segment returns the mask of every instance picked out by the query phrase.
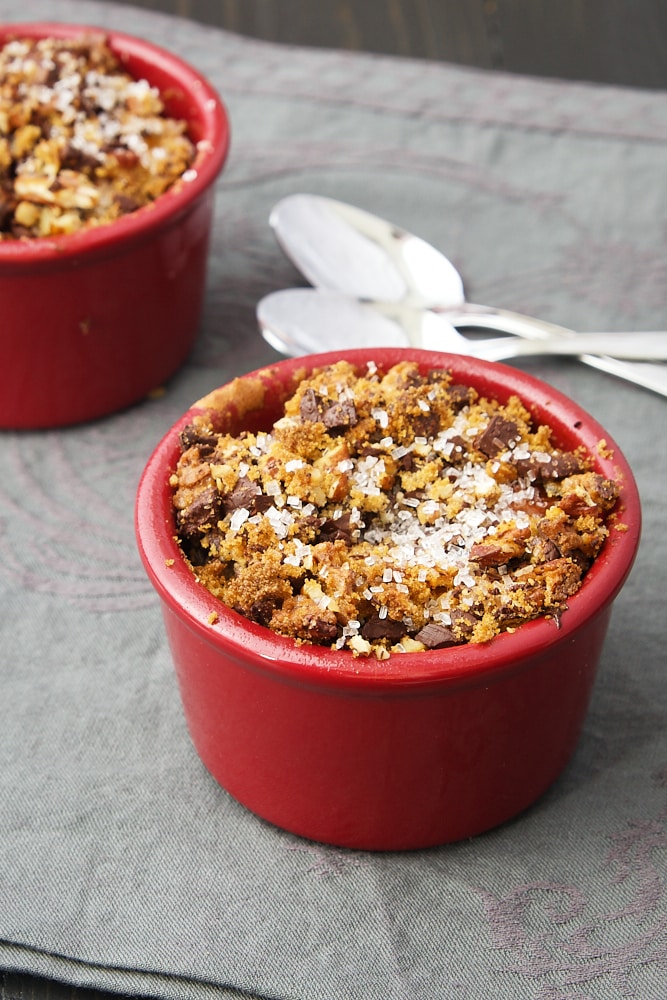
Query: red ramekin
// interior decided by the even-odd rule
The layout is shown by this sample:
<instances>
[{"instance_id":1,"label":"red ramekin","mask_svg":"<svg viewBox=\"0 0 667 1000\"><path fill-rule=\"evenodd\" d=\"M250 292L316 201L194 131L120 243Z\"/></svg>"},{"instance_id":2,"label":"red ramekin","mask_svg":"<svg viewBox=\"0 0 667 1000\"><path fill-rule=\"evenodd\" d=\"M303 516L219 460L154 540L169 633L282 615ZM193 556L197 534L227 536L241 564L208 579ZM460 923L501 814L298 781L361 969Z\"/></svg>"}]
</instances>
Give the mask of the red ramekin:
<instances>
[{"instance_id":1,"label":"red ramekin","mask_svg":"<svg viewBox=\"0 0 667 1000\"><path fill-rule=\"evenodd\" d=\"M369 360L383 370L402 360L415 360L422 370L448 368L456 382L473 385L481 394L503 400L518 394L537 422L550 425L556 445L568 450L583 446L591 456L596 470L620 484L620 497L604 547L558 622L540 618L482 644L390 656L390 660L355 658L347 651L295 643L237 615L197 583L178 546L169 479L180 453L178 433L197 413L213 408L217 427L229 431L269 429L299 380L312 369L341 359L339 353L286 360L240 379L255 392L239 394L237 381L201 400L170 429L149 459L138 490L136 516L137 541L145 569L159 595L189 730L202 761L222 786L257 815L293 833L335 845L376 851L422 848L477 835L522 812L552 784L572 755L584 720L614 600L631 569L639 543L641 513L637 487L625 458L603 428L584 410L551 387L516 369L465 357L408 349L347 350L342 356L364 371Z\"/></svg>"},{"instance_id":2,"label":"red ramekin","mask_svg":"<svg viewBox=\"0 0 667 1000\"><path fill-rule=\"evenodd\" d=\"M175 56L137 37L87 26L56 23L19 23L0 25L0 46L13 37L70 38L91 32L104 34L125 69L135 78L144 78L159 89L169 115L186 120L190 137L198 146L192 171L151 204L110 223L64 236L0 241L0 427L7 429L58 427L104 416L141 399L176 371L188 355L197 332L203 299L214 196L214 185L228 154L230 133L227 112L215 90L199 72Z\"/></svg>"}]
</instances>

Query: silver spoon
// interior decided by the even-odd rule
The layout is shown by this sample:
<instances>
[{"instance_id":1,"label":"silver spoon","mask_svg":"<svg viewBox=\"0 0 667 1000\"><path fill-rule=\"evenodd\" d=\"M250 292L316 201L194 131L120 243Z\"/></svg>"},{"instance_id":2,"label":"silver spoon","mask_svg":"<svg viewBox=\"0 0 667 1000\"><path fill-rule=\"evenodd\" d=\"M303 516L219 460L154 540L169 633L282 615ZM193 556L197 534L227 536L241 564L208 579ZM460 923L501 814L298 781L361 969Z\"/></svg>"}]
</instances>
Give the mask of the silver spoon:
<instances>
[{"instance_id":1,"label":"silver spoon","mask_svg":"<svg viewBox=\"0 0 667 1000\"><path fill-rule=\"evenodd\" d=\"M358 298L399 302L416 307L438 309L456 329L482 328L532 339L550 337L578 338L579 334L564 327L509 311L465 302L462 278L448 259L424 240L370 213L330 198L307 194L295 194L282 199L271 212L270 223L280 246L311 284ZM587 364L667 396L667 366L645 362L629 363L613 358L587 354L578 356Z\"/></svg>"},{"instance_id":2,"label":"silver spoon","mask_svg":"<svg viewBox=\"0 0 667 1000\"><path fill-rule=\"evenodd\" d=\"M265 339L280 352L294 356L325 350L333 345L342 348L365 346L392 346L407 345L494 360L499 360L522 356L551 354L576 357L583 351L612 353L616 357L667 359L667 335L654 333L636 334L579 334L574 338L552 337L530 340L513 337L472 340L462 336L443 313L428 309L418 309L404 303L368 303L337 292L311 288L295 288L274 292L263 298L257 306L257 317Z\"/></svg>"}]
</instances>

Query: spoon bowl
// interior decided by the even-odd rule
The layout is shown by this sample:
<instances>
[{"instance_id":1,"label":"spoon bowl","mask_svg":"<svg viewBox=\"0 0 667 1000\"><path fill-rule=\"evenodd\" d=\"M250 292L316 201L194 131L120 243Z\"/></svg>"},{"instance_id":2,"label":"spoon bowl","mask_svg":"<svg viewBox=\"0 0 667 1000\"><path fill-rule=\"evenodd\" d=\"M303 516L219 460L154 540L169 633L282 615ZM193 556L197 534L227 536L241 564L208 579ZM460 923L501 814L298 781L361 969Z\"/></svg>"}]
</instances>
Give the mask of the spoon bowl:
<instances>
[{"instance_id":1,"label":"spoon bowl","mask_svg":"<svg viewBox=\"0 0 667 1000\"><path fill-rule=\"evenodd\" d=\"M409 304L416 307L459 306L465 302L463 282L454 265L437 249L422 239L361 209L326 197L296 193L281 200L272 210L269 221L280 247L313 286L336 291L354 298Z\"/></svg>"}]
</instances>

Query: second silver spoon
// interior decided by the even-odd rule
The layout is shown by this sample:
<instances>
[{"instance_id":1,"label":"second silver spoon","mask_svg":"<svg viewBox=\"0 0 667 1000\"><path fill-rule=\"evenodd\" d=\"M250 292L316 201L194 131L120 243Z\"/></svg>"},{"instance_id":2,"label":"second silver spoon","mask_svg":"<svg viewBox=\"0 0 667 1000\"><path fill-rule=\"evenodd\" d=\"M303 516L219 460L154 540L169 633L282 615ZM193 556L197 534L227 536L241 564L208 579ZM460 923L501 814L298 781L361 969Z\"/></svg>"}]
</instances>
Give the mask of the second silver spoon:
<instances>
[{"instance_id":1,"label":"second silver spoon","mask_svg":"<svg viewBox=\"0 0 667 1000\"><path fill-rule=\"evenodd\" d=\"M334 346L343 348L397 345L405 345L472 356L494 361L532 355L578 356L582 353L602 353L625 358L667 360L667 335L661 333L626 334L622 333L578 334L576 338L546 337L535 341L511 337L476 340L463 337L442 313L395 303L363 302L345 295L320 289L294 288L270 293L257 306L257 316L265 339L281 352L294 356L327 350Z\"/></svg>"}]
</instances>

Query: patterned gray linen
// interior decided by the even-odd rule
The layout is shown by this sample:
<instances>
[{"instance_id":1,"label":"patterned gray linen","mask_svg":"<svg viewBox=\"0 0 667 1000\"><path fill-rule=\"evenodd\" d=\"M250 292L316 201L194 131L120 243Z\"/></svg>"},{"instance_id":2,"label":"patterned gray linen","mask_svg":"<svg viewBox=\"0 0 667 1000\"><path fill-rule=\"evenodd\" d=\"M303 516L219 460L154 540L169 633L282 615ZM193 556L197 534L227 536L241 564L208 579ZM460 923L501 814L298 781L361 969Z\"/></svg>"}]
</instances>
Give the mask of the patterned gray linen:
<instances>
[{"instance_id":1,"label":"patterned gray linen","mask_svg":"<svg viewBox=\"0 0 667 1000\"><path fill-rule=\"evenodd\" d=\"M635 469L644 504L644 539L635 569L616 606L593 699L577 754L556 786L523 817L473 841L406 855L341 851L301 840L255 818L217 787L201 765L187 737L157 602L135 551L131 513L138 476L155 443L192 400L233 376L276 359L257 331L253 310L261 295L299 280L268 231L269 208L289 192L310 191L352 202L400 223L443 249L462 271L470 297L583 329L664 329L667 286L667 94L588 85L562 84L429 63L336 52L298 50L249 41L201 25L119 5L69 0L0 0L3 20L51 18L127 30L170 48L201 68L222 93L232 117L232 153L220 181L205 314L195 352L162 395L106 420L65 431L0 435L0 966L128 994L208 1000L249 996L295 1000L488 1000L605 1000L667 996L667 684L664 671L666 538L665 399L568 360L533 359L520 364L585 405L616 439Z\"/></svg>"}]
</instances>

